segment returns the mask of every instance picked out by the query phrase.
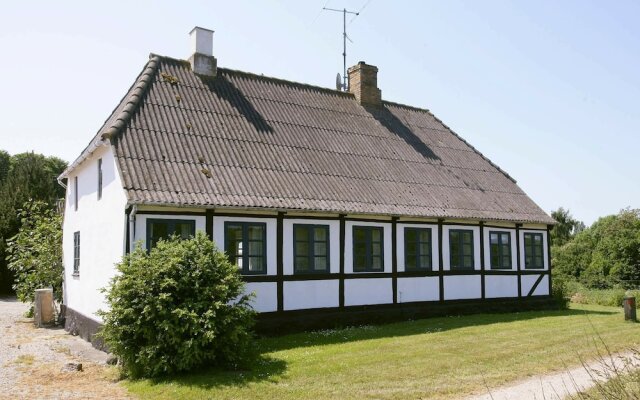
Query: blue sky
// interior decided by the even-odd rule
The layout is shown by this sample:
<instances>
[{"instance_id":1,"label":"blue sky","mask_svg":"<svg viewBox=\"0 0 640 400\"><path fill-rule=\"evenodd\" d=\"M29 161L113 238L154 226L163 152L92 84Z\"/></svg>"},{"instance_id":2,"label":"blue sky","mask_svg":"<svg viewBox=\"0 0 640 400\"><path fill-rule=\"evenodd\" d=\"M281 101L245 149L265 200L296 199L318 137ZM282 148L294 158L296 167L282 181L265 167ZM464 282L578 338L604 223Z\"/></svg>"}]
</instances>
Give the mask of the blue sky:
<instances>
[{"instance_id":1,"label":"blue sky","mask_svg":"<svg viewBox=\"0 0 640 400\"><path fill-rule=\"evenodd\" d=\"M379 67L378 81L384 99L427 108L516 179L521 187L547 212L563 205L587 223L628 206L640 208L640 169L637 164L640 147L640 23L640 2L619 0L614 2L572 0L500 1L412 1L352 0L274 1L206 1L12 2L4 4L0 19L0 75L2 82L0 101L0 148L15 153L32 150L72 161L86 145L141 70L150 52L180 58L188 57L188 32L196 25L214 29L214 54L221 66L333 88L336 73L342 71L342 20L340 14L320 11L323 6L359 10L366 5L361 15L349 24L348 66L362 60Z\"/></svg>"}]
</instances>

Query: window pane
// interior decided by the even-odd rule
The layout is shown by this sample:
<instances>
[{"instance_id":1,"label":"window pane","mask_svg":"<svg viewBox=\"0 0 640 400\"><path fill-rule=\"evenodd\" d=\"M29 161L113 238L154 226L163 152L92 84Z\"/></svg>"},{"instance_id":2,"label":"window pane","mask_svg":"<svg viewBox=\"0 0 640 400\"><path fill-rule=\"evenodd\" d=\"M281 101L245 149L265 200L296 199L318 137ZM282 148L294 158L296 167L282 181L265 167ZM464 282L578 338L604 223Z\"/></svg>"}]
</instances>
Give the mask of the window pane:
<instances>
[{"instance_id":1,"label":"window pane","mask_svg":"<svg viewBox=\"0 0 640 400\"><path fill-rule=\"evenodd\" d=\"M306 242L296 242L296 255L301 256L306 256L309 254L308 251L308 243Z\"/></svg>"},{"instance_id":2,"label":"window pane","mask_svg":"<svg viewBox=\"0 0 640 400\"><path fill-rule=\"evenodd\" d=\"M493 244L497 244L498 242L498 234L494 233L491 233L490 236L490 243Z\"/></svg>"},{"instance_id":3,"label":"window pane","mask_svg":"<svg viewBox=\"0 0 640 400\"><path fill-rule=\"evenodd\" d=\"M413 255L417 254L417 246L415 242L409 242L407 243L406 244L406 250L405 250L407 254Z\"/></svg>"},{"instance_id":4,"label":"window pane","mask_svg":"<svg viewBox=\"0 0 640 400\"><path fill-rule=\"evenodd\" d=\"M544 266L542 257L536 257L535 260L535 266L538 267L542 268Z\"/></svg>"},{"instance_id":5,"label":"window pane","mask_svg":"<svg viewBox=\"0 0 640 400\"><path fill-rule=\"evenodd\" d=\"M463 266L466 268L473 268L473 258L469 256L465 256Z\"/></svg>"},{"instance_id":6,"label":"window pane","mask_svg":"<svg viewBox=\"0 0 640 400\"><path fill-rule=\"evenodd\" d=\"M417 230L412 228L405 228L405 241L408 242L415 242L417 238Z\"/></svg>"},{"instance_id":7,"label":"window pane","mask_svg":"<svg viewBox=\"0 0 640 400\"><path fill-rule=\"evenodd\" d=\"M542 243L542 235L540 234L536 234L532 236L536 245L541 245Z\"/></svg>"},{"instance_id":8,"label":"window pane","mask_svg":"<svg viewBox=\"0 0 640 400\"><path fill-rule=\"evenodd\" d=\"M377 243L373 242L371 248L372 246L372 255L375 256L380 256L381 254L381 243Z\"/></svg>"},{"instance_id":9,"label":"window pane","mask_svg":"<svg viewBox=\"0 0 640 400\"><path fill-rule=\"evenodd\" d=\"M421 243L419 247L421 256L422 255L428 255L430 252L430 247L429 243Z\"/></svg>"},{"instance_id":10,"label":"window pane","mask_svg":"<svg viewBox=\"0 0 640 400\"><path fill-rule=\"evenodd\" d=\"M415 255L407 255L405 262L405 265L406 269L416 269L417 267L417 259Z\"/></svg>"},{"instance_id":11,"label":"window pane","mask_svg":"<svg viewBox=\"0 0 640 400\"><path fill-rule=\"evenodd\" d=\"M376 242L380 242L381 240L381 229L377 228L373 228L371 232L371 237L372 241Z\"/></svg>"},{"instance_id":12,"label":"window pane","mask_svg":"<svg viewBox=\"0 0 640 400\"><path fill-rule=\"evenodd\" d=\"M457 241L453 241L451 242L450 243L450 249L451 257L455 259L456 261L459 260L460 256L460 249L459 242Z\"/></svg>"},{"instance_id":13,"label":"window pane","mask_svg":"<svg viewBox=\"0 0 640 400\"><path fill-rule=\"evenodd\" d=\"M463 234L463 240L465 244L471 244L473 239L473 236L471 231L465 231Z\"/></svg>"},{"instance_id":14,"label":"window pane","mask_svg":"<svg viewBox=\"0 0 640 400\"><path fill-rule=\"evenodd\" d=\"M249 257L249 265L248 270L251 272L261 272L263 269L263 257Z\"/></svg>"},{"instance_id":15,"label":"window pane","mask_svg":"<svg viewBox=\"0 0 640 400\"><path fill-rule=\"evenodd\" d=\"M458 243L460 239L460 236L458 231L450 231L450 242L453 243Z\"/></svg>"},{"instance_id":16,"label":"window pane","mask_svg":"<svg viewBox=\"0 0 640 400\"><path fill-rule=\"evenodd\" d=\"M356 243L354 246L354 257L366 257L366 244L364 243Z\"/></svg>"},{"instance_id":17,"label":"window pane","mask_svg":"<svg viewBox=\"0 0 640 400\"><path fill-rule=\"evenodd\" d=\"M362 242L366 240L366 232L364 228L356 227L354 227L353 230L354 236L354 240L358 242Z\"/></svg>"},{"instance_id":18,"label":"window pane","mask_svg":"<svg viewBox=\"0 0 640 400\"><path fill-rule=\"evenodd\" d=\"M168 224L166 223L152 222L150 225L150 231L152 240L154 244L161 238L166 238L169 236L168 231Z\"/></svg>"},{"instance_id":19,"label":"window pane","mask_svg":"<svg viewBox=\"0 0 640 400\"><path fill-rule=\"evenodd\" d=\"M372 267L371 265L372 270L376 271L378 270L382 270L382 262L381 257L374 257L376 256L372 257Z\"/></svg>"},{"instance_id":20,"label":"window pane","mask_svg":"<svg viewBox=\"0 0 640 400\"><path fill-rule=\"evenodd\" d=\"M226 251L231 263L240 267L242 267L242 263L241 259L242 253L242 226L236 225L227 225L226 238Z\"/></svg>"},{"instance_id":21,"label":"window pane","mask_svg":"<svg viewBox=\"0 0 640 400\"><path fill-rule=\"evenodd\" d=\"M295 226L295 240L298 241L308 241L309 230L308 227L304 226Z\"/></svg>"},{"instance_id":22,"label":"window pane","mask_svg":"<svg viewBox=\"0 0 640 400\"><path fill-rule=\"evenodd\" d=\"M314 230L314 236L315 234L314 240L319 241L327 241L327 235L328 229L324 227L316 227Z\"/></svg>"},{"instance_id":23,"label":"window pane","mask_svg":"<svg viewBox=\"0 0 640 400\"><path fill-rule=\"evenodd\" d=\"M430 229L422 229L421 228L419 237L421 242L430 242Z\"/></svg>"},{"instance_id":24,"label":"window pane","mask_svg":"<svg viewBox=\"0 0 640 400\"><path fill-rule=\"evenodd\" d=\"M251 240L262 240L263 238L264 227L261 225L248 225L248 239Z\"/></svg>"},{"instance_id":25,"label":"window pane","mask_svg":"<svg viewBox=\"0 0 640 400\"><path fill-rule=\"evenodd\" d=\"M508 244L510 241L510 234L508 233L502 233L501 236L501 240L503 244Z\"/></svg>"},{"instance_id":26,"label":"window pane","mask_svg":"<svg viewBox=\"0 0 640 400\"><path fill-rule=\"evenodd\" d=\"M509 268L511 267L511 258L508 256L503 256L502 259L502 267Z\"/></svg>"},{"instance_id":27,"label":"window pane","mask_svg":"<svg viewBox=\"0 0 640 400\"><path fill-rule=\"evenodd\" d=\"M314 255L317 256L326 256L327 252L327 245L325 242L321 242L319 243L315 243L314 246Z\"/></svg>"},{"instance_id":28,"label":"window pane","mask_svg":"<svg viewBox=\"0 0 640 400\"><path fill-rule=\"evenodd\" d=\"M192 236L194 236L193 228L193 224L186 222L179 222L175 224L175 230L173 233L177 235L182 239L187 239Z\"/></svg>"},{"instance_id":29,"label":"window pane","mask_svg":"<svg viewBox=\"0 0 640 400\"><path fill-rule=\"evenodd\" d=\"M524 233L524 238L525 246L531 246L531 234Z\"/></svg>"},{"instance_id":30,"label":"window pane","mask_svg":"<svg viewBox=\"0 0 640 400\"><path fill-rule=\"evenodd\" d=\"M355 255L354 258L354 271L358 272L363 271L366 269L366 257L363 255Z\"/></svg>"},{"instance_id":31,"label":"window pane","mask_svg":"<svg viewBox=\"0 0 640 400\"><path fill-rule=\"evenodd\" d=\"M431 258L428 256L421 256L420 259L420 268L423 269L430 269L431 265L430 264Z\"/></svg>"},{"instance_id":32,"label":"window pane","mask_svg":"<svg viewBox=\"0 0 640 400\"><path fill-rule=\"evenodd\" d=\"M470 256L472 253L472 246L469 244L464 244L463 247L463 252L465 256Z\"/></svg>"},{"instance_id":33,"label":"window pane","mask_svg":"<svg viewBox=\"0 0 640 400\"><path fill-rule=\"evenodd\" d=\"M491 255L491 266L494 267L498 267L500 266L499 261L499 256L497 252L497 247L498 246L492 246ZM494 247L495 247L495 251L494 248Z\"/></svg>"},{"instance_id":34,"label":"window pane","mask_svg":"<svg viewBox=\"0 0 640 400\"><path fill-rule=\"evenodd\" d=\"M315 257L315 264L314 269L317 271L323 271L327 269L327 258L325 257Z\"/></svg>"},{"instance_id":35,"label":"window pane","mask_svg":"<svg viewBox=\"0 0 640 400\"><path fill-rule=\"evenodd\" d=\"M263 242L259 241L250 241L248 244L248 255L251 256L262 256L263 254Z\"/></svg>"},{"instance_id":36,"label":"window pane","mask_svg":"<svg viewBox=\"0 0 640 400\"><path fill-rule=\"evenodd\" d=\"M296 257L295 265L296 271L303 272L307 272L309 269L309 258L307 257Z\"/></svg>"}]
</instances>

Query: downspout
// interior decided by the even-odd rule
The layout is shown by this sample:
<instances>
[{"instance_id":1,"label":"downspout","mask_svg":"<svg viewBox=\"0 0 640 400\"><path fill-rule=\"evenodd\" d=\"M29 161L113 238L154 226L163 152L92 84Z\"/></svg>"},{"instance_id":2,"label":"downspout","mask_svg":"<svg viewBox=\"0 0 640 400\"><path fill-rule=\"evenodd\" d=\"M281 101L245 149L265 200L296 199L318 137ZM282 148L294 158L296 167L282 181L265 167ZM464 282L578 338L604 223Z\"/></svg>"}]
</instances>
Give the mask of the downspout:
<instances>
[{"instance_id":1,"label":"downspout","mask_svg":"<svg viewBox=\"0 0 640 400\"><path fill-rule=\"evenodd\" d=\"M135 236L135 223L137 210L137 206L138 205L134 204L128 217L129 221L129 236L128 240L129 244L129 251L130 253L133 249Z\"/></svg>"}]
</instances>

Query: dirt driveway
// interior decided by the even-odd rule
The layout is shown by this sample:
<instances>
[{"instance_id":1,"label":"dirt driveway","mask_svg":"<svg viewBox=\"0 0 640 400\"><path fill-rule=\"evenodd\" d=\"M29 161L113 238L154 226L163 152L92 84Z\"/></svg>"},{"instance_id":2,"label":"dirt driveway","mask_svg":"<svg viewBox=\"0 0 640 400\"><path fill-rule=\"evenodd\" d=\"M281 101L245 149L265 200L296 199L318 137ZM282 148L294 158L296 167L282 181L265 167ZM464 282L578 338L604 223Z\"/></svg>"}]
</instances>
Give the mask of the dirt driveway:
<instances>
[{"instance_id":1,"label":"dirt driveway","mask_svg":"<svg viewBox=\"0 0 640 400\"><path fill-rule=\"evenodd\" d=\"M91 347L91 345L80 338L69 335L61 328L35 328L32 320L22 317L29 307L11 298L0 298L0 399L129 399L126 390L117 383L117 373L114 368L106 365L107 355ZM69 362L82 363L83 370L79 372L63 372L62 367Z\"/></svg>"}]
</instances>

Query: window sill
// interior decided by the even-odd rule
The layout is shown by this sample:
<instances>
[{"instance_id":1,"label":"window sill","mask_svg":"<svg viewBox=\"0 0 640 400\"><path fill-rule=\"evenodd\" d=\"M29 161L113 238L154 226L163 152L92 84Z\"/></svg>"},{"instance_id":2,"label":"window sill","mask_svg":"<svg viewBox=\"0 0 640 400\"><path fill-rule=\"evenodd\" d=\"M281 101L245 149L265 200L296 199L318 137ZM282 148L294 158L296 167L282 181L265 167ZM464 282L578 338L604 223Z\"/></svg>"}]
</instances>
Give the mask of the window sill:
<instances>
[{"instance_id":1,"label":"window sill","mask_svg":"<svg viewBox=\"0 0 640 400\"><path fill-rule=\"evenodd\" d=\"M78 278L80 277L80 273L73 273L72 276L74 278Z\"/></svg>"}]
</instances>

